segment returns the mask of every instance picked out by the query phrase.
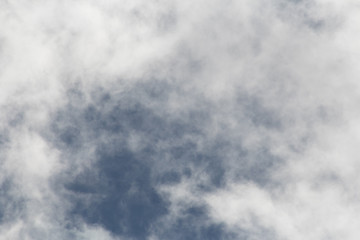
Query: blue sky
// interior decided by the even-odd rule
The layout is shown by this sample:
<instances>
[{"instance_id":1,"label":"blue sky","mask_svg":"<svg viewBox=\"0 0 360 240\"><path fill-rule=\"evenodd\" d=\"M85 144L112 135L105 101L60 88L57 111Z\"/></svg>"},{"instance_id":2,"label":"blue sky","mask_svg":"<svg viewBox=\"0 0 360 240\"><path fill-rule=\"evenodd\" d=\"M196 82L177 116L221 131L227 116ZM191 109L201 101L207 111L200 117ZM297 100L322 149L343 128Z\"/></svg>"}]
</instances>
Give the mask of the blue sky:
<instances>
[{"instance_id":1,"label":"blue sky","mask_svg":"<svg viewBox=\"0 0 360 240\"><path fill-rule=\"evenodd\" d=\"M182 1L174 0L44 1L0 1L0 240L37 239L170 240L281 240L358 239L359 231L358 162L359 128L359 47L360 5L354 0L272 0L231 1L209 0Z\"/></svg>"}]
</instances>

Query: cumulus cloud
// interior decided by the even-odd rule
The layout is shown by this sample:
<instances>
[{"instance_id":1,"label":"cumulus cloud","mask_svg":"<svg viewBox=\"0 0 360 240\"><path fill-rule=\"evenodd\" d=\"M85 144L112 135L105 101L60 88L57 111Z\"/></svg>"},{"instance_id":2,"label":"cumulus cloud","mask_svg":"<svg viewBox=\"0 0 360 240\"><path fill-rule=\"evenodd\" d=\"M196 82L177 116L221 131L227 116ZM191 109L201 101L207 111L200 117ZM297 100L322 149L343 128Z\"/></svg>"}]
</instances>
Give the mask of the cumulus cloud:
<instances>
[{"instance_id":1,"label":"cumulus cloud","mask_svg":"<svg viewBox=\"0 0 360 240\"><path fill-rule=\"evenodd\" d=\"M0 1L0 239L305 239L355 239L359 232L356 227L358 204L358 175L359 165L357 160L359 84L357 80L360 50L357 44L360 6L355 0L336 1L332 0L180 1L144 0L126 1Z\"/></svg>"}]
</instances>

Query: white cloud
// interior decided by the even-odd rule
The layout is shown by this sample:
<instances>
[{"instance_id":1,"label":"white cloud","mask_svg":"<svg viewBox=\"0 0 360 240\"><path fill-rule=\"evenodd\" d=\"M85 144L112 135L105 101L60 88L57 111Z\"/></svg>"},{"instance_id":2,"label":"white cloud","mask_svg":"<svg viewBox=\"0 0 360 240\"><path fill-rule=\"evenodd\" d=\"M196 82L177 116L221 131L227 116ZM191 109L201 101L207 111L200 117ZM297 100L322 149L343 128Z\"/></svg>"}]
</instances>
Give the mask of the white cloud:
<instances>
[{"instance_id":1,"label":"white cloud","mask_svg":"<svg viewBox=\"0 0 360 240\"><path fill-rule=\"evenodd\" d=\"M173 88L165 102L158 103L140 95L138 100L161 117L186 119L190 110L207 112L209 120L204 123L193 123L203 129L204 136L186 136L196 143L199 151L210 151L213 143L219 138L227 138L230 146L220 154L226 171L226 189L200 197L196 184L210 181L204 170L192 169L196 176L182 182L179 186L162 189L169 193L173 208L170 212L176 215L183 202L208 203L214 221L225 223L231 230L244 229L254 234L268 228L281 239L355 239L358 234L355 224L359 220L355 213L359 208L357 190L358 174L357 147L359 143L358 84L360 47L357 43L359 39L360 6L355 0L277 1L168 1L28 1L16 0L0 2L0 135L8 138L0 149L1 184L10 178L13 184L10 195L19 200L24 200L25 208L10 222L1 224L0 239L35 239L55 231L59 240L65 237L61 233L65 221L63 216L71 204L63 199L50 186L53 177L73 164L46 136L55 112L68 102L67 89L78 84L84 93L84 103L91 103L91 91L99 86L120 98L139 83L170 84ZM269 182L279 184L273 188L241 182L235 177L248 164L264 164L265 160L259 157L264 149L282 162L269 173ZM100 227L87 226L77 233L85 239L113 239L112 235ZM127 145L135 152L149 143L140 133L132 132ZM95 152L80 152L78 166L92 166L84 160ZM262 108L255 111L252 105L248 106L260 120L248 113L245 104L257 100ZM180 139L158 146L165 151L169 145L181 144ZM278 127L265 125L271 114ZM93 148L91 140L84 145ZM107 136L98 136L101 142Z\"/></svg>"}]
</instances>

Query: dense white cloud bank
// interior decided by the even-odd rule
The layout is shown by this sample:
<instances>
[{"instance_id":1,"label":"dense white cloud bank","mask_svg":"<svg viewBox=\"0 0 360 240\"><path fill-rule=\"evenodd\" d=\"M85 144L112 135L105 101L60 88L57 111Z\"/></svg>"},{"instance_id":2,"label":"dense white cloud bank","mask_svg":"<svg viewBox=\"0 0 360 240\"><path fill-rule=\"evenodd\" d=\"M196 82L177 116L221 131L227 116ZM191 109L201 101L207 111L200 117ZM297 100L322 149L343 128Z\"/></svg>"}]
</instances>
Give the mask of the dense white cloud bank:
<instances>
[{"instance_id":1,"label":"dense white cloud bank","mask_svg":"<svg viewBox=\"0 0 360 240\"><path fill-rule=\"evenodd\" d=\"M46 1L0 0L0 239L182 239L194 229L196 239L231 239L355 239L359 234L359 175L358 146L360 142L359 82L360 48L360 4L354 0L326 0L180 1L144 0L122 1ZM175 232L185 215L198 216L188 222L187 233ZM107 206L117 206L113 220L108 220ZM115 158L126 158L122 166L112 165ZM125 191L127 196L108 197L117 191ZM149 220L142 222L136 215ZM137 175L146 176L145 182Z\"/></svg>"}]
</instances>

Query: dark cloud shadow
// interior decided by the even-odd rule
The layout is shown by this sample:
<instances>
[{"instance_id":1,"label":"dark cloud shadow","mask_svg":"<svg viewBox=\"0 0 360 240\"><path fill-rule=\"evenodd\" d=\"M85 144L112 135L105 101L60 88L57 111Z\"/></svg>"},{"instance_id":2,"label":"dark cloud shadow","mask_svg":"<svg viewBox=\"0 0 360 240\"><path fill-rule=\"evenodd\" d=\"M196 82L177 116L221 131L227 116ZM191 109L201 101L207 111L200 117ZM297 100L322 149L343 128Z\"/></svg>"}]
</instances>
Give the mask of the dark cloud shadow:
<instances>
[{"instance_id":1,"label":"dark cloud shadow","mask_svg":"<svg viewBox=\"0 0 360 240\"><path fill-rule=\"evenodd\" d=\"M150 170L148 166L136 159L134 155L129 152L123 151L109 153L105 148L98 151L98 156L99 160L96 165L97 172L96 176L89 173L84 173L76 178L76 180L67 184L67 189L74 193L75 206L71 213L73 216L81 216L87 223L101 225L115 234L128 236L138 239L146 239L150 227L155 220L163 215L167 213L167 203L157 192L152 185L150 177ZM89 196L77 198L78 193ZM88 202L83 200L90 197Z\"/></svg>"},{"instance_id":2,"label":"dark cloud shadow","mask_svg":"<svg viewBox=\"0 0 360 240\"><path fill-rule=\"evenodd\" d=\"M224 240L237 239L238 235L226 229L224 225L211 222L210 218L208 216L208 212L205 206L199 206L196 205L185 208L180 214L180 216L172 222L168 223L166 228L162 228L156 229L159 236L162 239L187 240L185 239L201 240L205 239L210 240L218 240L222 239Z\"/></svg>"},{"instance_id":3,"label":"dark cloud shadow","mask_svg":"<svg viewBox=\"0 0 360 240\"><path fill-rule=\"evenodd\" d=\"M205 127L211 119L206 109L199 108L185 113L181 116L171 116L148 106L142 101L162 101L167 98L172 88L167 85L161 86L149 86L145 84L118 97L102 89L97 89L91 96L92 100L85 103L81 89L69 90L69 104L55 114L51 126L51 134L47 135L56 147L61 150L63 159L68 159L68 170L63 172L54 185L73 205L68 214L68 219L75 226L79 219L89 224L100 225L114 234L137 239L146 239L155 230L167 240L170 235L172 239L235 239L222 226L210 222L205 206L191 206L169 225L160 230L162 219L168 217L170 203L167 197L158 192L159 187L170 185L175 186L185 179L190 179L195 183L194 187L200 194L221 188L226 185L226 166L223 154L233 145L225 135L215 140L206 140ZM276 118L256 101L247 100L246 111L254 123L271 128L278 128L279 124ZM260 182L271 162L270 154L264 154L259 164L247 165L244 158L243 168L239 172L239 179L252 180ZM80 169L74 165L83 155L89 145L95 149L95 155L91 156L96 161ZM129 147L129 138L134 132L138 133L143 143L141 148L134 150ZM196 138L206 142L207 146L204 150L199 150ZM208 176L205 181L197 181L199 174Z\"/></svg>"}]
</instances>

